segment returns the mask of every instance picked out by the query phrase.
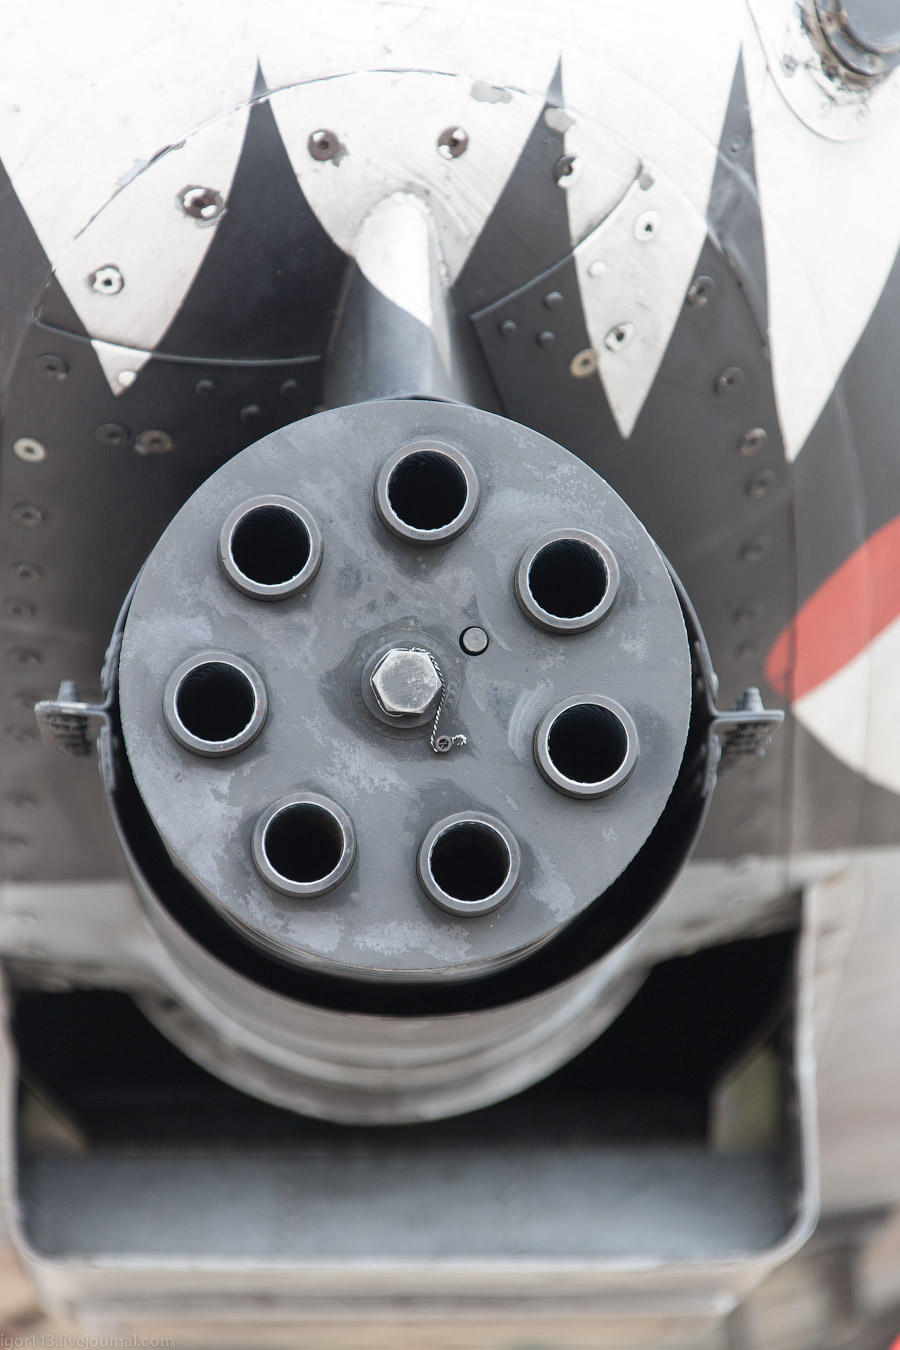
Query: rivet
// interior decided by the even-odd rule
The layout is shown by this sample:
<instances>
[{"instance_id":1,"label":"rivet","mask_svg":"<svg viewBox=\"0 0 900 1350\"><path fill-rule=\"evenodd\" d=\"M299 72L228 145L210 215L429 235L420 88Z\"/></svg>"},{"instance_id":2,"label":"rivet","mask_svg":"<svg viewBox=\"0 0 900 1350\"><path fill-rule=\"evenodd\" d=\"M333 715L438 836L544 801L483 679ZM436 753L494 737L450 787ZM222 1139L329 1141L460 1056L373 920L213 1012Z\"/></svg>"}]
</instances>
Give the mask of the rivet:
<instances>
[{"instance_id":1,"label":"rivet","mask_svg":"<svg viewBox=\"0 0 900 1350\"><path fill-rule=\"evenodd\" d=\"M535 340L538 346L543 348L547 348L555 342L556 336L554 332L550 330L542 330L536 335Z\"/></svg>"},{"instance_id":2,"label":"rivet","mask_svg":"<svg viewBox=\"0 0 900 1350\"><path fill-rule=\"evenodd\" d=\"M21 581L29 583L34 583L40 580L42 575L42 569L36 564L25 561L18 561L11 564L11 570Z\"/></svg>"},{"instance_id":3,"label":"rivet","mask_svg":"<svg viewBox=\"0 0 900 1350\"><path fill-rule=\"evenodd\" d=\"M743 139L740 137L736 137L730 142L729 149L730 153L734 155L740 152L743 146Z\"/></svg>"},{"instance_id":4,"label":"rivet","mask_svg":"<svg viewBox=\"0 0 900 1350\"><path fill-rule=\"evenodd\" d=\"M215 391L215 382L207 376L198 380L195 385L195 393L203 397L208 397Z\"/></svg>"},{"instance_id":5,"label":"rivet","mask_svg":"<svg viewBox=\"0 0 900 1350\"><path fill-rule=\"evenodd\" d=\"M117 374L117 381L120 386L125 389L132 387L137 379L137 372L131 369L122 369Z\"/></svg>"},{"instance_id":6,"label":"rivet","mask_svg":"<svg viewBox=\"0 0 900 1350\"><path fill-rule=\"evenodd\" d=\"M761 608L757 605L746 605L736 609L732 615L732 623L736 625L745 625L757 621L761 615Z\"/></svg>"},{"instance_id":7,"label":"rivet","mask_svg":"<svg viewBox=\"0 0 900 1350\"><path fill-rule=\"evenodd\" d=\"M178 202L184 213L195 219L210 222L218 218L224 212L224 201L221 194L212 188L195 185L191 185L183 189L179 195Z\"/></svg>"},{"instance_id":8,"label":"rivet","mask_svg":"<svg viewBox=\"0 0 900 1350\"><path fill-rule=\"evenodd\" d=\"M562 293L556 289L547 293L543 298L542 302L545 308L552 310L558 310L564 303L564 297Z\"/></svg>"},{"instance_id":9,"label":"rivet","mask_svg":"<svg viewBox=\"0 0 900 1350\"><path fill-rule=\"evenodd\" d=\"M649 242L658 234L662 222L660 214L654 210L647 210L639 215L634 226L634 235L641 242Z\"/></svg>"},{"instance_id":10,"label":"rivet","mask_svg":"<svg viewBox=\"0 0 900 1350\"><path fill-rule=\"evenodd\" d=\"M753 500L759 500L766 496L775 484L776 480L775 472L770 469L764 469L750 479L746 486L746 492Z\"/></svg>"},{"instance_id":11,"label":"rivet","mask_svg":"<svg viewBox=\"0 0 900 1350\"><path fill-rule=\"evenodd\" d=\"M2 602L2 610L7 616L17 619L26 619L34 617L37 611L35 605L31 602L18 597L7 597Z\"/></svg>"},{"instance_id":12,"label":"rivet","mask_svg":"<svg viewBox=\"0 0 900 1350\"><path fill-rule=\"evenodd\" d=\"M10 703L13 707L24 710L29 712L33 712L35 704L43 698L48 697L48 693L39 693L31 689L19 689L13 691L10 696Z\"/></svg>"},{"instance_id":13,"label":"rivet","mask_svg":"<svg viewBox=\"0 0 900 1350\"><path fill-rule=\"evenodd\" d=\"M455 159L462 155L468 147L469 138L467 133L462 127L447 127L438 138L437 144L439 153L446 159Z\"/></svg>"},{"instance_id":14,"label":"rivet","mask_svg":"<svg viewBox=\"0 0 900 1350\"><path fill-rule=\"evenodd\" d=\"M7 794L6 799L13 808L23 811L31 811L37 808L38 803L36 798L30 794L17 791L13 791Z\"/></svg>"},{"instance_id":15,"label":"rivet","mask_svg":"<svg viewBox=\"0 0 900 1350\"><path fill-rule=\"evenodd\" d=\"M298 381L294 378L288 378L281 383L279 390L280 397L292 397L298 392L299 386Z\"/></svg>"},{"instance_id":16,"label":"rivet","mask_svg":"<svg viewBox=\"0 0 900 1350\"><path fill-rule=\"evenodd\" d=\"M757 453L767 440L767 432L761 427L753 427L746 431L738 444L738 452L745 457L749 457Z\"/></svg>"},{"instance_id":17,"label":"rivet","mask_svg":"<svg viewBox=\"0 0 900 1350\"><path fill-rule=\"evenodd\" d=\"M604 344L609 351L617 352L626 346L633 336L634 328L631 323L624 322L617 325L608 332L604 340Z\"/></svg>"},{"instance_id":18,"label":"rivet","mask_svg":"<svg viewBox=\"0 0 900 1350\"><path fill-rule=\"evenodd\" d=\"M124 278L120 270L115 265L107 264L98 268L88 276L88 284L91 290L98 294L109 295L115 295L123 290Z\"/></svg>"},{"instance_id":19,"label":"rivet","mask_svg":"<svg viewBox=\"0 0 900 1350\"><path fill-rule=\"evenodd\" d=\"M35 369L47 379L61 381L65 379L69 370L68 364L62 356L54 353L46 353L38 356L35 360Z\"/></svg>"},{"instance_id":20,"label":"rivet","mask_svg":"<svg viewBox=\"0 0 900 1350\"><path fill-rule=\"evenodd\" d=\"M755 641L749 639L738 644L735 650L735 655L739 658L745 658L758 656L759 652L759 644Z\"/></svg>"},{"instance_id":21,"label":"rivet","mask_svg":"<svg viewBox=\"0 0 900 1350\"><path fill-rule=\"evenodd\" d=\"M758 562L769 548L771 541L767 536L760 536L748 542L740 549L739 557L743 562L752 563Z\"/></svg>"},{"instance_id":22,"label":"rivet","mask_svg":"<svg viewBox=\"0 0 900 1350\"><path fill-rule=\"evenodd\" d=\"M342 147L338 135L329 129L322 128L316 130L309 136L307 144L308 152L313 159L322 162L337 159Z\"/></svg>"},{"instance_id":23,"label":"rivet","mask_svg":"<svg viewBox=\"0 0 900 1350\"><path fill-rule=\"evenodd\" d=\"M737 366L732 366L723 370L716 378L714 387L717 393L722 394L733 393L744 384L745 378L743 370Z\"/></svg>"},{"instance_id":24,"label":"rivet","mask_svg":"<svg viewBox=\"0 0 900 1350\"><path fill-rule=\"evenodd\" d=\"M26 462L35 463L44 460L47 455L47 450L42 443L31 437L20 437L14 441L13 446L14 453L20 459Z\"/></svg>"},{"instance_id":25,"label":"rivet","mask_svg":"<svg viewBox=\"0 0 900 1350\"><path fill-rule=\"evenodd\" d=\"M569 366L570 374L575 378L585 378L596 372L598 367L598 360L596 351L589 347L578 351L572 358Z\"/></svg>"},{"instance_id":26,"label":"rivet","mask_svg":"<svg viewBox=\"0 0 900 1350\"><path fill-rule=\"evenodd\" d=\"M577 157L571 154L565 154L558 158L553 168L553 179L559 186L564 187L570 186L576 177L577 165Z\"/></svg>"},{"instance_id":27,"label":"rivet","mask_svg":"<svg viewBox=\"0 0 900 1350\"><path fill-rule=\"evenodd\" d=\"M46 520L47 514L43 508L33 503L21 502L15 504L11 509L11 516L16 522L29 527L35 527L41 524Z\"/></svg>"},{"instance_id":28,"label":"rivet","mask_svg":"<svg viewBox=\"0 0 900 1350\"><path fill-rule=\"evenodd\" d=\"M0 849L4 849L12 851L18 851L26 849L29 845L29 839L23 836L3 832L0 836Z\"/></svg>"},{"instance_id":29,"label":"rivet","mask_svg":"<svg viewBox=\"0 0 900 1350\"><path fill-rule=\"evenodd\" d=\"M701 274L694 280L687 293L687 304L699 308L708 304L715 284L712 278Z\"/></svg>"},{"instance_id":30,"label":"rivet","mask_svg":"<svg viewBox=\"0 0 900 1350\"><path fill-rule=\"evenodd\" d=\"M513 338L518 332L518 325L513 319L507 319L499 324L498 329L499 333L505 338Z\"/></svg>"},{"instance_id":31,"label":"rivet","mask_svg":"<svg viewBox=\"0 0 900 1350\"><path fill-rule=\"evenodd\" d=\"M141 454L164 454L170 452L174 449L174 440L166 431L158 429L151 429L143 432L138 436L135 445L135 450Z\"/></svg>"},{"instance_id":32,"label":"rivet","mask_svg":"<svg viewBox=\"0 0 900 1350\"><path fill-rule=\"evenodd\" d=\"M126 444L129 437L128 429L124 425L113 422L109 422L99 425L95 433L96 439L101 445L118 446Z\"/></svg>"},{"instance_id":33,"label":"rivet","mask_svg":"<svg viewBox=\"0 0 900 1350\"><path fill-rule=\"evenodd\" d=\"M42 654L35 649L20 647L14 647L7 650L7 659L10 665L21 667L40 664L43 660Z\"/></svg>"},{"instance_id":34,"label":"rivet","mask_svg":"<svg viewBox=\"0 0 900 1350\"><path fill-rule=\"evenodd\" d=\"M606 263L599 259L595 259L588 265L588 274L591 278L596 279L603 276L606 271Z\"/></svg>"},{"instance_id":35,"label":"rivet","mask_svg":"<svg viewBox=\"0 0 900 1350\"><path fill-rule=\"evenodd\" d=\"M262 414L262 409L259 404L251 403L241 408L240 413L241 420L246 423L258 419Z\"/></svg>"},{"instance_id":36,"label":"rivet","mask_svg":"<svg viewBox=\"0 0 900 1350\"><path fill-rule=\"evenodd\" d=\"M10 725L5 728L5 735L16 744L28 744L37 740L37 730L27 727Z\"/></svg>"}]
</instances>

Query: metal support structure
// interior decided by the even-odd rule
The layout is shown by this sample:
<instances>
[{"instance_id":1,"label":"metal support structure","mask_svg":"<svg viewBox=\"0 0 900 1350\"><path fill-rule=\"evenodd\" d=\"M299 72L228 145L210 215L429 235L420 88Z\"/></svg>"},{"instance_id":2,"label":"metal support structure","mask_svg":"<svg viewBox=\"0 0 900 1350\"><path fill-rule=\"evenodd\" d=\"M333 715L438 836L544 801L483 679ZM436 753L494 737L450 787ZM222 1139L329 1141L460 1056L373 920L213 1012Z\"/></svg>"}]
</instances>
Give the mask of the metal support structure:
<instances>
[{"instance_id":1,"label":"metal support structure","mask_svg":"<svg viewBox=\"0 0 900 1350\"><path fill-rule=\"evenodd\" d=\"M323 396L325 406L334 407L381 398L447 399L492 409L497 399L468 330L468 316L456 314L448 289L434 225L425 202L407 193L396 193L379 202L363 223L355 258L347 266L326 362Z\"/></svg>"}]
</instances>

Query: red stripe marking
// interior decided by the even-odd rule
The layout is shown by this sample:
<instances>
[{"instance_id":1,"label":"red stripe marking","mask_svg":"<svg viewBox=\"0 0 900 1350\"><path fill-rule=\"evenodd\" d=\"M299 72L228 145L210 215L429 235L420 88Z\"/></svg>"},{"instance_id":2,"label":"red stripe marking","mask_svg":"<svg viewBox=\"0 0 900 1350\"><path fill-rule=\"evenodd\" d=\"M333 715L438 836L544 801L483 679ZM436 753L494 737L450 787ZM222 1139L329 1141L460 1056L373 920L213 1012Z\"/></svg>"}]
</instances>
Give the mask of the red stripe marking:
<instances>
[{"instance_id":1,"label":"red stripe marking","mask_svg":"<svg viewBox=\"0 0 900 1350\"><path fill-rule=\"evenodd\" d=\"M900 615L900 515L860 545L810 597L776 639L766 660L765 673L768 682L781 695L795 701L818 686L860 653L870 641Z\"/></svg>"}]
</instances>

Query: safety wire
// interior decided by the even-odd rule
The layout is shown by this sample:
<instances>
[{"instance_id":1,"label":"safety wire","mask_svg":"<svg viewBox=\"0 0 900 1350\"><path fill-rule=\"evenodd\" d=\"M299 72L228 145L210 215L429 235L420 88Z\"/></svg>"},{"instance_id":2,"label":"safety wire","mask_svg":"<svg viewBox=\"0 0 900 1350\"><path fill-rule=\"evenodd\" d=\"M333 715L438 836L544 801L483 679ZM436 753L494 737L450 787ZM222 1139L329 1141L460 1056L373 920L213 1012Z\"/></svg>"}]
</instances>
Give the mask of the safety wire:
<instances>
[{"instance_id":1,"label":"safety wire","mask_svg":"<svg viewBox=\"0 0 900 1350\"><path fill-rule=\"evenodd\" d=\"M446 754L456 746L463 746L467 744L467 737L461 733L452 735L438 734L438 728L448 694L448 688L441 668L432 654L424 649L413 648L417 653L427 655L434 668L440 682L440 698L433 721L430 738L431 749L437 754Z\"/></svg>"}]
</instances>

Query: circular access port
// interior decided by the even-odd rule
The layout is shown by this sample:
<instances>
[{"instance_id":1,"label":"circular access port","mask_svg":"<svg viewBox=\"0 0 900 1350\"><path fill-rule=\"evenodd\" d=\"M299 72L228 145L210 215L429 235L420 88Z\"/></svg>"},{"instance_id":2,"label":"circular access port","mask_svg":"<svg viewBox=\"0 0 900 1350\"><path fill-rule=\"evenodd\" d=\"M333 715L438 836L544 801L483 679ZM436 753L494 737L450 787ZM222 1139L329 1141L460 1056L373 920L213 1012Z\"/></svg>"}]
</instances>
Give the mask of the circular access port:
<instances>
[{"instance_id":1,"label":"circular access port","mask_svg":"<svg viewBox=\"0 0 900 1350\"><path fill-rule=\"evenodd\" d=\"M529 619L538 626L555 633L575 633L590 629L606 617L615 602L620 576L618 564L613 553L603 541L587 531L574 529L556 531L540 539L523 554L516 571L515 589L518 602Z\"/></svg>"},{"instance_id":2,"label":"circular access port","mask_svg":"<svg viewBox=\"0 0 900 1350\"><path fill-rule=\"evenodd\" d=\"M272 805L260 816L254 829L251 847L253 862L261 877L270 885L284 894L304 898L320 896L335 888L346 876L352 866L356 852L355 832L349 815L331 799L317 793L303 792L284 797Z\"/></svg>"},{"instance_id":3,"label":"circular access port","mask_svg":"<svg viewBox=\"0 0 900 1350\"><path fill-rule=\"evenodd\" d=\"M265 686L259 673L243 659L224 652L208 651L189 658L180 664L168 679L163 698L164 719L171 734L185 748L197 754L210 757L227 756L245 748L257 737L265 722L267 714L267 696Z\"/></svg>"},{"instance_id":4,"label":"circular access port","mask_svg":"<svg viewBox=\"0 0 900 1350\"><path fill-rule=\"evenodd\" d=\"M468 527L477 509L479 496L478 480L470 461L461 453L451 448L430 446L402 448L389 457L378 475L375 491L376 507L384 523L398 537L412 543L430 545L449 542Z\"/></svg>"},{"instance_id":5,"label":"circular access port","mask_svg":"<svg viewBox=\"0 0 900 1350\"><path fill-rule=\"evenodd\" d=\"M488 914L499 908L512 894L518 882L521 862L520 850L514 835L502 822L491 816L473 812L461 812L438 821L428 832L419 849L417 867L420 883L431 900L446 912L467 917Z\"/></svg>"},{"instance_id":6,"label":"circular access port","mask_svg":"<svg viewBox=\"0 0 900 1350\"><path fill-rule=\"evenodd\" d=\"M230 582L243 593L259 599L278 600L301 592L314 578L321 564L323 547L321 533L312 515L305 507L288 497L273 495L256 497L242 503L231 512L221 529L218 542L219 561Z\"/></svg>"},{"instance_id":7,"label":"circular access port","mask_svg":"<svg viewBox=\"0 0 900 1350\"><path fill-rule=\"evenodd\" d=\"M566 700L551 708L538 725L534 740L534 753L540 772L554 788L573 797L594 798L606 795L622 785L634 769L639 751L637 731L632 718L624 708L613 700L599 697L578 696Z\"/></svg>"}]
</instances>

